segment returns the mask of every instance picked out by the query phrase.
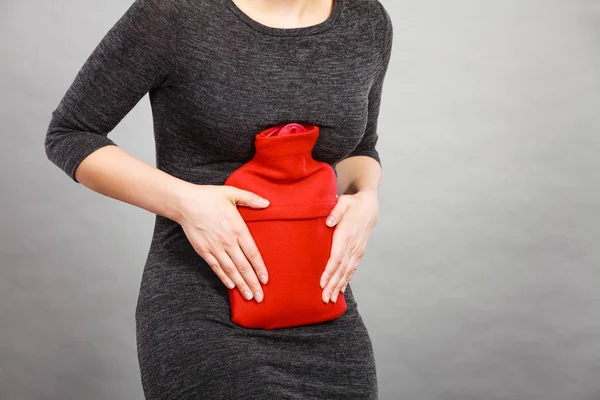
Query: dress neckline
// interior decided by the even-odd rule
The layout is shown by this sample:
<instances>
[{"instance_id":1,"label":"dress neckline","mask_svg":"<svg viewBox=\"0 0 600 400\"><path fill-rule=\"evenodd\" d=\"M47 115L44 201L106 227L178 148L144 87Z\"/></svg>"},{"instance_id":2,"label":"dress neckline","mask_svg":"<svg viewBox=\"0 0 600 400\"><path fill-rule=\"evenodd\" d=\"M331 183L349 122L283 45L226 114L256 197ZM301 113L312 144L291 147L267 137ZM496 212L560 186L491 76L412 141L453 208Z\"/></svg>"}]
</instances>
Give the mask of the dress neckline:
<instances>
[{"instance_id":1,"label":"dress neckline","mask_svg":"<svg viewBox=\"0 0 600 400\"><path fill-rule=\"evenodd\" d=\"M224 0L227 4L230 10L241 20L255 30L267 35L276 36L305 36L320 33L330 28L334 24L341 12L344 0L334 0L331 12L327 19L317 24L303 27L289 28L283 28L268 26L261 23L253 19L238 7L233 0Z\"/></svg>"}]
</instances>

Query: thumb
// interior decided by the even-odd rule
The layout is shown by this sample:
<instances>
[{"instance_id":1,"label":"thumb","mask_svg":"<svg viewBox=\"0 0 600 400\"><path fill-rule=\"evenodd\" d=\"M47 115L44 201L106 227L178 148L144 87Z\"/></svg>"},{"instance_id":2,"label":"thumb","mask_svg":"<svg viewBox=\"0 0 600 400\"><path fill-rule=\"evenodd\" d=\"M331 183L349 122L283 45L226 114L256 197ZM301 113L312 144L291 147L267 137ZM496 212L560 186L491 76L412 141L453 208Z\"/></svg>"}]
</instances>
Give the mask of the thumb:
<instances>
[{"instance_id":1,"label":"thumb","mask_svg":"<svg viewBox=\"0 0 600 400\"><path fill-rule=\"evenodd\" d=\"M269 201L258 195L252 192L238 188L232 187L231 191L230 198L236 205L245 206L255 208L263 208L269 205Z\"/></svg>"},{"instance_id":2,"label":"thumb","mask_svg":"<svg viewBox=\"0 0 600 400\"><path fill-rule=\"evenodd\" d=\"M343 215L347 210L349 206L348 198L345 196L340 196L336 204L330 213L325 223L330 227L331 227L337 224L341 219Z\"/></svg>"}]
</instances>

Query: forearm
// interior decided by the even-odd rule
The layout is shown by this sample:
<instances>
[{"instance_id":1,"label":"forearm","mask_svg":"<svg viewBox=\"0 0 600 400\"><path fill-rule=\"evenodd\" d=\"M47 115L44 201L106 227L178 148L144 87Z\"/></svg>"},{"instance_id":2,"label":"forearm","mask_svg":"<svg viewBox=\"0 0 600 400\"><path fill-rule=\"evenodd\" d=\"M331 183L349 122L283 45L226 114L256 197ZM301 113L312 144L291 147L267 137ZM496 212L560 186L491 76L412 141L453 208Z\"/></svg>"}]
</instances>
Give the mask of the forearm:
<instances>
[{"instance_id":1,"label":"forearm","mask_svg":"<svg viewBox=\"0 0 600 400\"><path fill-rule=\"evenodd\" d=\"M337 174L337 189L338 195L347 194L354 194L358 192L368 191L372 191L377 194L381 180L382 172L381 166L376 160L371 157L365 156L353 156L340 161L335 167Z\"/></svg>"},{"instance_id":2,"label":"forearm","mask_svg":"<svg viewBox=\"0 0 600 400\"><path fill-rule=\"evenodd\" d=\"M152 166L133 156L120 147L108 145L98 149L84 159L75 172L76 179L85 186L97 192L109 197L137 206L155 214L177 221L179 217L179 200L182 193L192 184L168 174Z\"/></svg>"}]
</instances>

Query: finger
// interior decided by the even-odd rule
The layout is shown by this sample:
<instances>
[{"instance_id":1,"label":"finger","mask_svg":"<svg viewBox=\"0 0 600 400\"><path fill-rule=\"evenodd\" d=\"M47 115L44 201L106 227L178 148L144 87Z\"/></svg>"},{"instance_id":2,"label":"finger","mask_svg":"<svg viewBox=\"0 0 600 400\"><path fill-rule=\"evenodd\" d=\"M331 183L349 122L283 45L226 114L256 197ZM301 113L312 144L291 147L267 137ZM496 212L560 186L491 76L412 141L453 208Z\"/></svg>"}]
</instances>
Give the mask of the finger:
<instances>
[{"instance_id":1,"label":"finger","mask_svg":"<svg viewBox=\"0 0 600 400\"><path fill-rule=\"evenodd\" d=\"M211 268L224 284L230 289L235 288L235 284L227 275L223 269L220 265L217 259L209 252L206 252L201 255L209 265Z\"/></svg>"},{"instance_id":2,"label":"finger","mask_svg":"<svg viewBox=\"0 0 600 400\"><path fill-rule=\"evenodd\" d=\"M206 261L209 266L226 286L230 289L233 289L235 286L234 282L228 277L221 267L217 259L213 255L210 251L210 246L205 237L201 235L195 236L190 236L190 242L197 253Z\"/></svg>"},{"instance_id":3,"label":"finger","mask_svg":"<svg viewBox=\"0 0 600 400\"><path fill-rule=\"evenodd\" d=\"M328 218L326 220L326 224L331 227L336 225L341 219L343 215L349 207L349 201L347 200L347 196L341 195L338 200L336 204L329 214Z\"/></svg>"},{"instance_id":4,"label":"finger","mask_svg":"<svg viewBox=\"0 0 600 400\"><path fill-rule=\"evenodd\" d=\"M332 247L328 261L324 270L321 276L320 282L320 286L323 290L325 288L332 276L337 269L339 264L341 263L342 255L336 240L335 233L334 236Z\"/></svg>"},{"instance_id":5,"label":"finger","mask_svg":"<svg viewBox=\"0 0 600 400\"><path fill-rule=\"evenodd\" d=\"M345 292L356 271L358 267L358 263L353 270L351 272L347 280L347 282L342 289L342 293L346 293Z\"/></svg>"},{"instance_id":6,"label":"finger","mask_svg":"<svg viewBox=\"0 0 600 400\"><path fill-rule=\"evenodd\" d=\"M231 258L240 274L241 274L248 287L251 292L250 298L254 297L257 302L261 302L263 299L263 293L261 285L252 266L241 249L237 240L234 245L225 247L225 249ZM247 292L243 295L248 298Z\"/></svg>"},{"instance_id":7,"label":"finger","mask_svg":"<svg viewBox=\"0 0 600 400\"><path fill-rule=\"evenodd\" d=\"M335 303L339 290L335 290L342 278L345 274L347 269L348 262L350 258L350 254L347 252L345 252L341 262L324 290L324 297L329 299Z\"/></svg>"},{"instance_id":8,"label":"finger","mask_svg":"<svg viewBox=\"0 0 600 400\"><path fill-rule=\"evenodd\" d=\"M256 208L263 208L269 205L270 202L266 199L252 192L234 187L229 185L230 189L230 198L233 199L235 204L238 205Z\"/></svg>"},{"instance_id":9,"label":"finger","mask_svg":"<svg viewBox=\"0 0 600 400\"><path fill-rule=\"evenodd\" d=\"M341 225L338 225L335 229L333 233L332 243L329 258L327 263L321 276L320 283L320 287L324 289L335 272L341 262L346 244L347 240L347 235L345 235L341 229Z\"/></svg>"},{"instance_id":10,"label":"finger","mask_svg":"<svg viewBox=\"0 0 600 400\"><path fill-rule=\"evenodd\" d=\"M268 274L267 269L261 255L253 238L248 230L247 230L238 237L238 241L240 246L246 257L251 264L260 280L265 285L268 281Z\"/></svg>"},{"instance_id":11,"label":"finger","mask_svg":"<svg viewBox=\"0 0 600 400\"><path fill-rule=\"evenodd\" d=\"M344 293L353 276L357 269L365 253L365 248L366 244L362 244L360 248L355 254L355 259L354 263L350 268L350 272L348 276L344 285L341 290L343 294Z\"/></svg>"},{"instance_id":12,"label":"finger","mask_svg":"<svg viewBox=\"0 0 600 400\"><path fill-rule=\"evenodd\" d=\"M214 254L214 255L223 270L227 275L235 284L235 285L246 300L251 300L253 297L252 292L247 284L245 280L238 270L235 264L225 249L222 250Z\"/></svg>"},{"instance_id":13,"label":"finger","mask_svg":"<svg viewBox=\"0 0 600 400\"><path fill-rule=\"evenodd\" d=\"M353 254L349 260L343 276L335 287L332 292L332 300L334 304L337 299L338 295L347 284L349 281L350 277L358 266L359 258L357 254Z\"/></svg>"}]
</instances>

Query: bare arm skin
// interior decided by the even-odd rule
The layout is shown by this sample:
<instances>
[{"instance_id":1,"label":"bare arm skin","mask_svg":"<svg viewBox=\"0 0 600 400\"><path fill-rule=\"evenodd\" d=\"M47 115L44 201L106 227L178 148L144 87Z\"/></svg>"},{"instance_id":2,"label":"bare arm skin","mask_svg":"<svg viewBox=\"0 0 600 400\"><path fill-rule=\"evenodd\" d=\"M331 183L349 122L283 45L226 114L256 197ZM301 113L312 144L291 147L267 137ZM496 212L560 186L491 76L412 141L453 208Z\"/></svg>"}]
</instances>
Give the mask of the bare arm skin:
<instances>
[{"instance_id":1,"label":"bare arm skin","mask_svg":"<svg viewBox=\"0 0 600 400\"><path fill-rule=\"evenodd\" d=\"M148 211L175 221L181 219L180 198L185 191L190 189L191 184L168 174L154 167L131 155L120 147L110 145L101 148L92 153L82 161L75 173L76 179L82 184L92 190L104 195L142 208Z\"/></svg>"},{"instance_id":2,"label":"bare arm skin","mask_svg":"<svg viewBox=\"0 0 600 400\"><path fill-rule=\"evenodd\" d=\"M98 149L86 157L75 171L75 179L88 188L106 196L131 204L178 222L183 228L189 240L199 255L203 257L225 285L231 289L237 287L247 300L254 298L258 302L262 301L264 296L258 277L263 284L269 279L266 267L250 234L236 207L237 203L261 209L267 205L260 202L260 197L250 192L227 186L199 185L182 180L166 173L136 158L118 146L108 145Z\"/></svg>"},{"instance_id":3,"label":"bare arm skin","mask_svg":"<svg viewBox=\"0 0 600 400\"><path fill-rule=\"evenodd\" d=\"M365 156L349 157L339 162L336 166L338 189L338 195L349 194L354 194L360 191L372 191L377 195L382 175L382 170L381 166L376 160L371 157Z\"/></svg>"}]
</instances>

